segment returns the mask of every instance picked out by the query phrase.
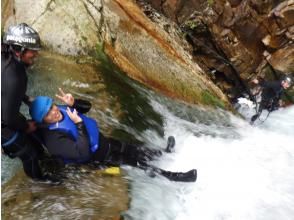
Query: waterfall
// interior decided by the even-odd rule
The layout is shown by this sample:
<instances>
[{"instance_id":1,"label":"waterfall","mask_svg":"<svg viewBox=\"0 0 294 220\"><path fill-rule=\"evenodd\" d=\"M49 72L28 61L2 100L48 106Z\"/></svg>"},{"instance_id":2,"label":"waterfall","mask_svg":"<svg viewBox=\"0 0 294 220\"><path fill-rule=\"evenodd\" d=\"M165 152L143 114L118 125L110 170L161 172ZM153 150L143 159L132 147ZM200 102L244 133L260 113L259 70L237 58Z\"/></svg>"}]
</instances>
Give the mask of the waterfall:
<instances>
[{"instance_id":1,"label":"waterfall","mask_svg":"<svg viewBox=\"0 0 294 220\"><path fill-rule=\"evenodd\" d=\"M224 111L208 111L199 107L191 108L168 104L161 100L152 100L154 109L161 113L165 120L165 136L174 135L176 139L175 153L166 155L154 163L164 169L173 170L187 170L197 167L198 173L197 183L180 183L172 182L160 177L154 179L146 178L142 171L130 170L132 199L129 210L125 214L127 219L189 220L236 219L265 219L269 220L284 219L292 219L294 215L294 150L293 146L294 138L294 106L273 112L263 124L256 126L252 126L246 121ZM159 140L149 133L146 138L152 142Z\"/></svg>"}]
</instances>

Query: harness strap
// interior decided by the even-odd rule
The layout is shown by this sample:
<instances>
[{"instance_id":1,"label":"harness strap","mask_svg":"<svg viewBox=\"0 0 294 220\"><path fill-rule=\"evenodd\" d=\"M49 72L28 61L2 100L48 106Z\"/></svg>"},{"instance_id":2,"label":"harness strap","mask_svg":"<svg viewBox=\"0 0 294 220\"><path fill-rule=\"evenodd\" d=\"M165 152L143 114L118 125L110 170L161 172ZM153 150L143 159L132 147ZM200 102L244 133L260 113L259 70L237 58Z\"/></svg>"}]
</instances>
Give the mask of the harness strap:
<instances>
[{"instance_id":1,"label":"harness strap","mask_svg":"<svg viewBox=\"0 0 294 220\"><path fill-rule=\"evenodd\" d=\"M15 134L9 139L4 143L2 143L2 147L5 147L11 144L16 140L19 135L18 131L17 133L16 131Z\"/></svg>"}]
</instances>

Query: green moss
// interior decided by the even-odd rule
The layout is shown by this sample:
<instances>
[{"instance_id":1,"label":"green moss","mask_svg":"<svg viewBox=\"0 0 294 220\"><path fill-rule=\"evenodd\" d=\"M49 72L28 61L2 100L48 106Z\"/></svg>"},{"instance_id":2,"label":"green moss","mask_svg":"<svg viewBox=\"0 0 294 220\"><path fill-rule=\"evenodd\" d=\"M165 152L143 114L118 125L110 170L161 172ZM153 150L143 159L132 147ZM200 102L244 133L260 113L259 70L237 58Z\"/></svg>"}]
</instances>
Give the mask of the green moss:
<instances>
[{"instance_id":1,"label":"green moss","mask_svg":"<svg viewBox=\"0 0 294 220\"><path fill-rule=\"evenodd\" d=\"M220 100L213 95L208 91L203 91L201 94L202 103L208 105L210 105L222 108L224 109L225 108L225 104Z\"/></svg>"},{"instance_id":2,"label":"green moss","mask_svg":"<svg viewBox=\"0 0 294 220\"><path fill-rule=\"evenodd\" d=\"M198 23L199 22L192 20L187 21L185 22L185 26L192 30L194 30L196 27L197 29Z\"/></svg>"},{"instance_id":3,"label":"green moss","mask_svg":"<svg viewBox=\"0 0 294 220\"><path fill-rule=\"evenodd\" d=\"M271 66L266 66L262 71L264 75L267 80L276 80L275 77L275 76L271 68L269 67Z\"/></svg>"},{"instance_id":4,"label":"green moss","mask_svg":"<svg viewBox=\"0 0 294 220\"><path fill-rule=\"evenodd\" d=\"M109 61L108 57L107 56L104 51L104 43L97 43L95 49L93 56L95 58L102 62L108 63Z\"/></svg>"},{"instance_id":5,"label":"green moss","mask_svg":"<svg viewBox=\"0 0 294 220\"><path fill-rule=\"evenodd\" d=\"M85 41L89 40L86 38L88 37L83 36L80 37Z\"/></svg>"},{"instance_id":6,"label":"green moss","mask_svg":"<svg viewBox=\"0 0 294 220\"><path fill-rule=\"evenodd\" d=\"M214 4L214 0L207 0L208 5L212 6Z\"/></svg>"},{"instance_id":7,"label":"green moss","mask_svg":"<svg viewBox=\"0 0 294 220\"><path fill-rule=\"evenodd\" d=\"M292 86L292 89L286 91L285 93L286 94L282 96L282 100L288 102L294 103L294 89Z\"/></svg>"}]
</instances>

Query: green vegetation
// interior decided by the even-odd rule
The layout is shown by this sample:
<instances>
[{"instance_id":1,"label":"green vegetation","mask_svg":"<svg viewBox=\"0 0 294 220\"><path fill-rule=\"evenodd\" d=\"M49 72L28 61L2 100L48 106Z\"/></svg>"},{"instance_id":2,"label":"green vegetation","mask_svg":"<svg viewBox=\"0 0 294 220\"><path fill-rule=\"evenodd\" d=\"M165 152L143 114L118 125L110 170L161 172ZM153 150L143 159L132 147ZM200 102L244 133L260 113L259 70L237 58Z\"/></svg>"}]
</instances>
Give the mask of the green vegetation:
<instances>
[{"instance_id":1,"label":"green vegetation","mask_svg":"<svg viewBox=\"0 0 294 220\"><path fill-rule=\"evenodd\" d=\"M89 40L86 38L88 37L83 36L80 37L85 41Z\"/></svg>"},{"instance_id":2,"label":"green vegetation","mask_svg":"<svg viewBox=\"0 0 294 220\"><path fill-rule=\"evenodd\" d=\"M214 4L214 0L207 0L208 5L211 6Z\"/></svg>"},{"instance_id":3,"label":"green vegetation","mask_svg":"<svg viewBox=\"0 0 294 220\"><path fill-rule=\"evenodd\" d=\"M289 102L294 103L294 89L292 89L287 91L286 90L285 95L282 96L282 100L286 102Z\"/></svg>"},{"instance_id":4,"label":"green vegetation","mask_svg":"<svg viewBox=\"0 0 294 220\"><path fill-rule=\"evenodd\" d=\"M95 50L93 56L99 63L96 70L100 72L102 77L105 84L105 90L109 93L111 97L115 97L113 105L119 103L121 112L120 119L120 124L126 125L141 133L148 129L153 128L160 136L164 136L163 125L163 120L161 115L156 112L150 104L148 99L141 94L134 86L137 82L127 77L127 74L123 73L112 61L107 55L104 51L104 43L96 44ZM127 131L120 128L116 128L111 132L111 136L118 138L125 141L135 143L140 142L134 135ZM144 117L147 115L149 117Z\"/></svg>"},{"instance_id":5,"label":"green vegetation","mask_svg":"<svg viewBox=\"0 0 294 220\"><path fill-rule=\"evenodd\" d=\"M104 51L104 44L102 43L97 43L95 49L94 54L92 56L100 61L105 63L109 63L109 60L107 56Z\"/></svg>"},{"instance_id":6,"label":"green vegetation","mask_svg":"<svg viewBox=\"0 0 294 220\"><path fill-rule=\"evenodd\" d=\"M265 77L265 79L270 80L276 80L276 78L273 71L272 70L268 64L262 71Z\"/></svg>"},{"instance_id":7,"label":"green vegetation","mask_svg":"<svg viewBox=\"0 0 294 220\"><path fill-rule=\"evenodd\" d=\"M213 95L208 91L206 90L201 93L202 102L203 104L210 105L222 108L224 109L225 108L225 104L220 100Z\"/></svg>"},{"instance_id":8,"label":"green vegetation","mask_svg":"<svg viewBox=\"0 0 294 220\"><path fill-rule=\"evenodd\" d=\"M190 29L193 30L199 25L197 21L193 20L190 20L186 21L184 25Z\"/></svg>"}]
</instances>

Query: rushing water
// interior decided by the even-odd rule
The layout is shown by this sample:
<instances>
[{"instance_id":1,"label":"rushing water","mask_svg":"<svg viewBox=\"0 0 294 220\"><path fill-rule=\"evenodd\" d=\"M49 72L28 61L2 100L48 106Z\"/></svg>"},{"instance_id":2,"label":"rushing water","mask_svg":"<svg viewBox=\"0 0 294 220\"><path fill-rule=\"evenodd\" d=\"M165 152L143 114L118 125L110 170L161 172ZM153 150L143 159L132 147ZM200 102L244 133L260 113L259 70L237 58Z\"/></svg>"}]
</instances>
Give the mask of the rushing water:
<instances>
[{"instance_id":1,"label":"rushing water","mask_svg":"<svg viewBox=\"0 0 294 220\"><path fill-rule=\"evenodd\" d=\"M175 171L186 171L196 167L198 171L198 178L196 183L181 183L169 181L163 177L150 178L143 171L129 167L124 167L125 173L122 178L102 176L88 169L70 172L69 178L64 184L57 186L33 182L21 175L6 184L2 194L2 210L7 213L4 217L16 219L20 218L29 219L112 219L120 213L125 219L148 220L175 220L250 219L281 220L294 219L294 151L293 147L294 135L294 107L273 112L263 124L253 127L244 120L222 110L212 110L175 101L159 95L131 81L111 66L103 65L98 69L87 67L80 69L70 63L66 63L64 67L57 68L63 64L44 55L33 71L30 81L34 86L32 94L53 95L60 85L78 97L90 100L94 104L90 115L99 120L102 131L115 137L145 143L146 147L164 149L168 135L176 136L176 147L174 153L166 154L153 164L162 168ZM9 159L2 161L2 180L9 180L7 173L14 173L6 163ZM38 70L42 67L43 73Z\"/></svg>"},{"instance_id":2,"label":"rushing water","mask_svg":"<svg viewBox=\"0 0 294 220\"><path fill-rule=\"evenodd\" d=\"M153 107L165 117L165 133L174 135L177 141L176 152L172 155L168 155L156 164L164 168L172 170L187 170L193 167L198 168L198 178L196 183L175 183L162 179L146 179L140 173L132 174L132 202L131 207L126 214L130 219L176 219L180 220L195 219L259 219L273 220L280 219L293 219L294 213L294 150L293 146L294 136L294 107L273 112L263 124L257 127L251 126L245 121L227 113L198 112L194 108L191 112L181 106L174 106L169 108L167 103L153 99Z\"/></svg>"}]
</instances>

